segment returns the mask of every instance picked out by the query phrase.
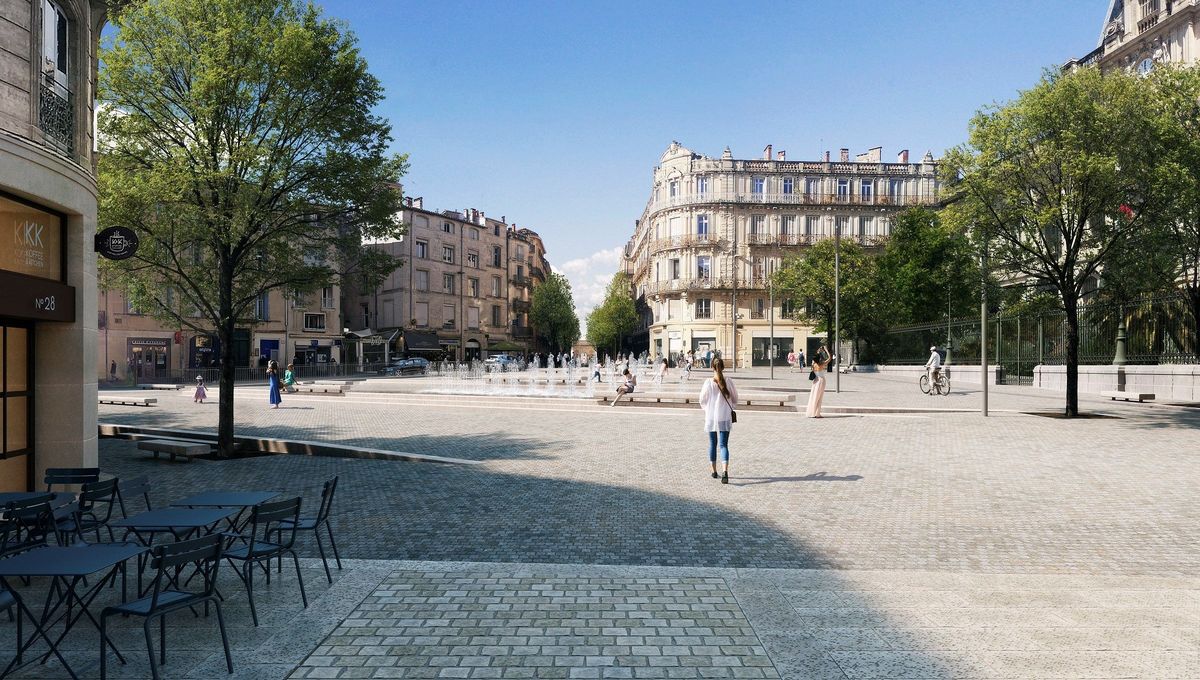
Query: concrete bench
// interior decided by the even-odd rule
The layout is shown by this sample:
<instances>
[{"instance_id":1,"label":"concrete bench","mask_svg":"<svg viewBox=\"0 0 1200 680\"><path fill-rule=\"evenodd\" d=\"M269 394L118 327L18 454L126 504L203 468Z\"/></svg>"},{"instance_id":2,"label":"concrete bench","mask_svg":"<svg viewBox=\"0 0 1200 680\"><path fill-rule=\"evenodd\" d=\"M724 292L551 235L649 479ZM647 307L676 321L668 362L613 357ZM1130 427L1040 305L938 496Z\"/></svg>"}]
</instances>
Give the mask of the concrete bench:
<instances>
[{"instance_id":1,"label":"concrete bench","mask_svg":"<svg viewBox=\"0 0 1200 680\"><path fill-rule=\"evenodd\" d=\"M621 403L662 404L677 404L690 405L699 403L698 395L673 392L636 392L621 397ZM741 407L763 406L768 407L785 407L795 401L795 394L776 394L756 393L752 394L739 395L736 406ZM608 403L615 399L617 395L612 393L598 396L598 403Z\"/></svg>"},{"instance_id":2,"label":"concrete bench","mask_svg":"<svg viewBox=\"0 0 1200 680\"><path fill-rule=\"evenodd\" d=\"M1113 400L1121 399L1127 401L1137 400L1138 402L1151 401L1155 399L1155 393L1147 393L1124 391L1112 391L1102 391L1100 396L1109 397Z\"/></svg>"},{"instance_id":3,"label":"concrete bench","mask_svg":"<svg viewBox=\"0 0 1200 680\"><path fill-rule=\"evenodd\" d=\"M297 393L326 394L339 395L343 394L343 387L338 385L306 384L295 384L294 389ZM282 391L286 391L286 388L281 388Z\"/></svg>"},{"instance_id":4,"label":"concrete bench","mask_svg":"<svg viewBox=\"0 0 1200 680\"><path fill-rule=\"evenodd\" d=\"M160 453L168 453L172 462L179 455L189 462L193 457L210 454L211 447L209 443L190 440L161 440L147 440L139 442L137 448L153 452L154 458L158 458Z\"/></svg>"},{"instance_id":5,"label":"concrete bench","mask_svg":"<svg viewBox=\"0 0 1200 680\"><path fill-rule=\"evenodd\" d=\"M144 390L179 390L183 388L183 385L179 384L142 384L137 386Z\"/></svg>"},{"instance_id":6,"label":"concrete bench","mask_svg":"<svg viewBox=\"0 0 1200 680\"><path fill-rule=\"evenodd\" d=\"M99 399L99 404L135 406L149 406L157 402L157 398L141 397L110 397L101 396Z\"/></svg>"}]
</instances>

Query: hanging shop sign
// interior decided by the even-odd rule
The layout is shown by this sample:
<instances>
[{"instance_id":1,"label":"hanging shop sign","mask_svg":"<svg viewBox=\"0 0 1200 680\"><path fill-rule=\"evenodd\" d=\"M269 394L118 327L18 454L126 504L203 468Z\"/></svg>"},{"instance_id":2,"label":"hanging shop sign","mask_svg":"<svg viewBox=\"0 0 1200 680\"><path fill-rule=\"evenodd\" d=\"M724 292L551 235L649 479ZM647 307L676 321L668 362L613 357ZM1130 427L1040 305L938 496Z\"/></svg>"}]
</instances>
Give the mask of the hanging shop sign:
<instances>
[{"instance_id":1,"label":"hanging shop sign","mask_svg":"<svg viewBox=\"0 0 1200 680\"><path fill-rule=\"evenodd\" d=\"M122 226L114 226L104 229L95 236L95 251L107 259L114 260L123 260L133 256L137 251L139 244L139 238L133 230Z\"/></svg>"}]
</instances>

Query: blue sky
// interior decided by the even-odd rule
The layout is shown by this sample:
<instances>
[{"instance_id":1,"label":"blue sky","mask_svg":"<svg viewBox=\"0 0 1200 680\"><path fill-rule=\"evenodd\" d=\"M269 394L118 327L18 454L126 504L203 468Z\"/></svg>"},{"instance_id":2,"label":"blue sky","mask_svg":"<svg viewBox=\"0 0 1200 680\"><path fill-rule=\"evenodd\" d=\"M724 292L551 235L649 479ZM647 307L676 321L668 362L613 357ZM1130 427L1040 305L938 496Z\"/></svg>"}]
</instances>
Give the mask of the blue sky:
<instances>
[{"instance_id":1,"label":"blue sky","mask_svg":"<svg viewBox=\"0 0 1200 680\"><path fill-rule=\"evenodd\" d=\"M1108 0L857 0L774 2L435 2L324 0L325 11L348 22L389 97L378 111L394 124L395 149L411 154L405 191L435 209L477 208L541 233L552 265L570 275L582 313L598 300L648 196L653 166L672 139L700 153L718 155L727 144L736 157L757 157L768 142L794 160L817 158L824 149L883 147L886 160L905 147L918 157L930 149L936 154L965 140L967 120L983 104L1006 100L1036 81L1043 69L1094 48Z\"/></svg>"}]
</instances>

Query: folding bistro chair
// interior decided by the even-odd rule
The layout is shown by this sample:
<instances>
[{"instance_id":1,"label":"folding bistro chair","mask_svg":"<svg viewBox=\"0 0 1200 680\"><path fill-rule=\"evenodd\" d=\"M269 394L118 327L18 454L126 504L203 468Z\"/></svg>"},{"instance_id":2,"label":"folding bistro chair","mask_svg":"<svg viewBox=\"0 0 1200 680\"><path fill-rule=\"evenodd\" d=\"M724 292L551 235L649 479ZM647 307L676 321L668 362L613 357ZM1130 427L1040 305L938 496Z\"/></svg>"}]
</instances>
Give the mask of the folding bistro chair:
<instances>
[{"instance_id":1,"label":"folding bistro chair","mask_svg":"<svg viewBox=\"0 0 1200 680\"><path fill-rule=\"evenodd\" d=\"M296 536L302 498L297 497L287 500L261 504L253 507L247 525L248 534L232 536L238 541L223 554L235 568L234 561L241 561L241 568L236 572L246 588L254 626L258 625L253 589L253 570L255 566L265 567L267 583L270 583L270 561L276 557L281 558L286 553L291 555L294 562L304 606L307 607L307 600L298 558L293 548ZM287 527L282 526L283 520L292 520ZM277 537L275 543L270 540L273 534Z\"/></svg>"},{"instance_id":2,"label":"folding bistro chair","mask_svg":"<svg viewBox=\"0 0 1200 680\"><path fill-rule=\"evenodd\" d=\"M53 486L60 486L64 487L91 483L99 481L100 468L48 468L45 474L44 481L46 485L46 491L54 491Z\"/></svg>"},{"instance_id":3,"label":"folding bistro chair","mask_svg":"<svg viewBox=\"0 0 1200 680\"><path fill-rule=\"evenodd\" d=\"M160 680L158 664L166 664L166 615L201 603L214 604L229 674L233 672L233 664L219 597L216 591L217 576L225 539L222 534L211 534L200 537L154 547L151 565L156 571L151 594L133 601L107 607L102 611L100 620L101 636L101 679L106 678L108 638L106 623L110 615L140 616L144 618L143 625L153 680ZM173 576L180 568L193 564L202 578L202 588L198 591L187 591L180 588ZM156 617L159 623L160 648L157 662L152 644L151 624Z\"/></svg>"},{"instance_id":4,"label":"folding bistro chair","mask_svg":"<svg viewBox=\"0 0 1200 680\"><path fill-rule=\"evenodd\" d=\"M321 528L325 528L339 571L342 567L330 523L329 517L338 480L336 476L324 483L321 495L321 500L316 517L300 517L295 524L295 529L302 531L312 531L326 572L328 582L332 585L332 579L321 537ZM292 522L284 519L274 531L279 532L292 528ZM282 554L278 558L277 571L282 572Z\"/></svg>"},{"instance_id":5,"label":"folding bistro chair","mask_svg":"<svg viewBox=\"0 0 1200 680\"><path fill-rule=\"evenodd\" d=\"M141 476L133 478L121 480L118 487L118 502L123 518L128 518L130 514L129 507L140 498L144 505L144 510L148 511L153 509L150 497L151 485L147 476Z\"/></svg>"},{"instance_id":6,"label":"folding bistro chair","mask_svg":"<svg viewBox=\"0 0 1200 680\"><path fill-rule=\"evenodd\" d=\"M84 483L78 499L79 505L79 512L58 521L59 531L71 531L81 536L85 533L94 531L97 544L101 541L100 529L105 528L108 532L110 541L113 541L113 532L107 525L112 518L113 512L119 505L119 480L114 478L101 481Z\"/></svg>"}]
</instances>

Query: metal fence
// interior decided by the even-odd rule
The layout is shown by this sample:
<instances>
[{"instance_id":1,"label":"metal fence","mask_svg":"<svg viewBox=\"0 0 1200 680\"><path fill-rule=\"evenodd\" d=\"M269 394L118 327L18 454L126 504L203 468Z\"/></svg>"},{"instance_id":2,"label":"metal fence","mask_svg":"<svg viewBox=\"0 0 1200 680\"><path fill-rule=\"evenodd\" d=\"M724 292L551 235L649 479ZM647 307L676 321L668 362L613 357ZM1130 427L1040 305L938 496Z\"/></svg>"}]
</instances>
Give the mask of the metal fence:
<instances>
[{"instance_id":1,"label":"metal fence","mask_svg":"<svg viewBox=\"0 0 1200 680\"><path fill-rule=\"evenodd\" d=\"M1118 330L1121 320L1125 321L1126 361L1130 364L1181 364L1198 362L1198 340L1194 324L1181 295L1145 296L1126 304L1096 303L1081 305L1079 309L1079 364L1111 364L1116 354ZM988 360L998 367L999 379L1006 384L1032 384L1034 366L1041 364L1065 364L1067 329L1064 311L1056 310L1030 315L1000 315L989 319L988 340ZM918 324L891 329L885 336L881 352L890 364L923 364L928 358L930 345L948 349L951 363L977 364L980 356L980 319L973 317Z\"/></svg>"},{"instance_id":2,"label":"metal fence","mask_svg":"<svg viewBox=\"0 0 1200 680\"><path fill-rule=\"evenodd\" d=\"M297 364L294 369L297 380L303 381L335 378L366 374L373 375L385 366L381 363L364 365L361 370L358 365L323 363L325 364ZM216 385L220 379L220 367L210 367L207 368L171 369L157 372L154 376L142 376L137 379L136 384L190 384L195 382L197 376L202 377L207 385ZM235 383L265 383L267 379L265 367L238 367L234 369Z\"/></svg>"}]
</instances>

